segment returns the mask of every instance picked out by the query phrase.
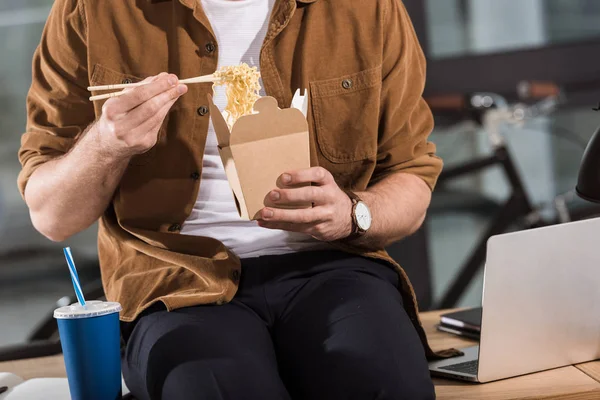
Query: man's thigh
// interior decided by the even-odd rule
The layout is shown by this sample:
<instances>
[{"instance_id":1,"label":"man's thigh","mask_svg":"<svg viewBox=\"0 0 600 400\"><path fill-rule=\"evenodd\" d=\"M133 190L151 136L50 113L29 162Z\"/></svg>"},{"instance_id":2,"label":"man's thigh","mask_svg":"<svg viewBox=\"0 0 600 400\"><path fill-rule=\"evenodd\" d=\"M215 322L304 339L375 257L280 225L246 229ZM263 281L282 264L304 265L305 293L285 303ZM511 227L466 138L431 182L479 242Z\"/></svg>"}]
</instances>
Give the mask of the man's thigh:
<instances>
[{"instance_id":1,"label":"man's thigh","mask_svg":"<svg viewBox=\"0 0 600 400\"><path fill-rule=\"evenodd\" d=\"M423 347L413 325L404 309L397 285L397 273L387 266L367 260L352 259L346 266L312 278L296 295L274 330L281 374L293 399L361 399L406 399L415 400L436 398L430 376Z\"/></svg>"},{"instance_id":2,"label":"man's thigh","mask_svg":"<svg viewBox=\"0 0 600 400\"><path fill-rule=\"evenodd\" d=\"M223 306L198 306L171 311L157 311L141 318L130 335L123 363L123 370L127 385L136 397L142 399L238 399L249 398L290 399L279 377L272 341L263 321L244 305L233 302Z\"/></svg>"}]
</instances>

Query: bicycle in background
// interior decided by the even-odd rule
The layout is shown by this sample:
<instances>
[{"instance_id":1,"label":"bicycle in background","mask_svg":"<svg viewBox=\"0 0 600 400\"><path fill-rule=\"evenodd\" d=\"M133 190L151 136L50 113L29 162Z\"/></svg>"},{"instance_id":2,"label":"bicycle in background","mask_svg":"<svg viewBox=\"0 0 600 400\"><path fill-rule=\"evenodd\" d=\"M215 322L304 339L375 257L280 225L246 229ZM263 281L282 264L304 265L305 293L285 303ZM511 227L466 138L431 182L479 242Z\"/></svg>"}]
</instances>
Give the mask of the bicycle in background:
<instances>
[{"instance_id":1,"label":"bicycle in background","mask_svg":"<svg viewBox=\"0 0 600 400\"><path fill-rule=\"evenodd\" d=\"M543 216L544 205L535 205L529 196L510 150L502 133L504 128L517 129L533 118L551 115L563 101L563 92L553 83L523 82L517 86L518 102L512 104L500 94L483 92L464 95L448 95L431 97L426 99L435 114L459 116L463 120L457 125L467 131L483 131L488 137L492 149L490 154L461 164L445 168L438 181L438 188L434 196L444 193L448 182L498 166L500 167L509 184L511 194L505 202L499 205L492 199L483 199L484 203L493 204L496 211L494 217L485 230L478 238L475 248L460 269L458 274L437 304L438 309L454 308L482 267L486 256L487 241L492 236L506 232L513 227L518 230L535 228L591 218L600 216L600 207L596 205L581 207L572 207L573 201L576 197L575 190L555 196L552 205L556 217L550 219ZM459 200L455 205L455 209L459 208L463 210L466 203ZM570 137L573 139L581 141L578 137ZM526 105L525 101L535 101Z\"/></svg>"}]
</instances>

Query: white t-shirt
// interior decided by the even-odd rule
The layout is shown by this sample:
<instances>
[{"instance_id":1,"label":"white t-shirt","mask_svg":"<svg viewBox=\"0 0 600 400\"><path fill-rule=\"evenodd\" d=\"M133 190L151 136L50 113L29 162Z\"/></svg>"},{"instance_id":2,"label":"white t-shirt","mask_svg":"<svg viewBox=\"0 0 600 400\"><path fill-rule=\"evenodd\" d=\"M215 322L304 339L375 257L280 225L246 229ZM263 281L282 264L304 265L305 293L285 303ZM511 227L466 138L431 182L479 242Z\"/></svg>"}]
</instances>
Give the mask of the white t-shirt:
<instances>
[{"instance_id":1,"label":"white t-shirt","mask_svg":"<svg viewBox=\"0 0 600 400\"><path fill-rule=\"evenodd\" d=\"M202 173L198 198L190 215L183 225L181 234L211 237L222 242L241 258L281 254L304 250L321 248L326 245L307 235L263 228L253 221L243 221L239 216L217 147L217 139L211 122L209 128L203 160ZM267 31L274 0L200 0L216 36L219 52L218 66L238 65L243 62L260 69L260 51ZM216 86L213 100L216 106L223 110L227 102L224 86ZM265 95L263 88L261 95Z\"/></svg>"}]
</instances>

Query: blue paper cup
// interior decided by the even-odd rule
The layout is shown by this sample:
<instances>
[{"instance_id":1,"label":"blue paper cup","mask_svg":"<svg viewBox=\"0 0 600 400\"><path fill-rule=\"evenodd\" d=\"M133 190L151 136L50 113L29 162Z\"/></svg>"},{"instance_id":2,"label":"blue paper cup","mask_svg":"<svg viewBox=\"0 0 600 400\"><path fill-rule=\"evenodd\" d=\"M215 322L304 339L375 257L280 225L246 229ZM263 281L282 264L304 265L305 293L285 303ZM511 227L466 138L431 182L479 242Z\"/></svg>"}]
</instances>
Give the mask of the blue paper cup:
<instances>
[{"instance_id":1,"label":"blue paper cup","mask_svg":"<svg viewBox=\"0 0 600 400\"><path fill-rule=\"evenodd\" d=\"M120 339L119 313L121 309L121 304L113 302L89 301L84 308L77 303L69 306L59 308L54 311L54 316L57 320L70 391L72 400L112 400L121 399L122 386L121 381Z\"/></svg>"}]
</instances>

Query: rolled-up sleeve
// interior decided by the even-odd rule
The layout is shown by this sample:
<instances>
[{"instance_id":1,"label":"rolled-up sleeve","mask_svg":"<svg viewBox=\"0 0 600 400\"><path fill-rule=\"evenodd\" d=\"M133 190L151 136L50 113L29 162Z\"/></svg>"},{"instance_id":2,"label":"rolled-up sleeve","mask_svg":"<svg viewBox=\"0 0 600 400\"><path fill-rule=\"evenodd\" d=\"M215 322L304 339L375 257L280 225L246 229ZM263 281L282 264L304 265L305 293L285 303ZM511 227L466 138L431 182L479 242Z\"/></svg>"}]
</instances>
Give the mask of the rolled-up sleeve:
<instances>
[{"instance_id":1,"label":"rolled-up sleeve","mask_svg":"<svg viewBox=\"0 0 600 400\"><path fill-rule=\"evenodd\" d=\"M429 108L423 98L426 74L426 65L425 58L407 11L401 2L396 0L389 0L385 17L384 33L385 39L382 67L383 77L377 163L372 182L377 182L393 172L400 172L413 174L424 180L432 190L442 169L442 160L435 154L436 146L427 140L433 128L433 117Z\"/></svg>"},{"instance_id":2,"label":"rolled-up sleeve","mask_svg":"<svg viewBox=\"0 0 600 400\"><path fill-rule=\"evenodd\" d=\"M27 122L26 131L23 135L18 156L22 166L18 179L19 190L23 196L29 179L37 167L50 160L62 156L72 148L76 139L94 119L94 107L88 100L87 86L89 81L88 74L85 17L82 2L77 0L55 0L42 35L41 41L34 54L32 66L32 84L27 97Z\"/></svg>"}]
</instances>

